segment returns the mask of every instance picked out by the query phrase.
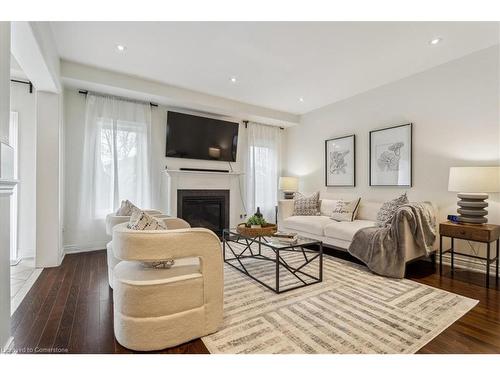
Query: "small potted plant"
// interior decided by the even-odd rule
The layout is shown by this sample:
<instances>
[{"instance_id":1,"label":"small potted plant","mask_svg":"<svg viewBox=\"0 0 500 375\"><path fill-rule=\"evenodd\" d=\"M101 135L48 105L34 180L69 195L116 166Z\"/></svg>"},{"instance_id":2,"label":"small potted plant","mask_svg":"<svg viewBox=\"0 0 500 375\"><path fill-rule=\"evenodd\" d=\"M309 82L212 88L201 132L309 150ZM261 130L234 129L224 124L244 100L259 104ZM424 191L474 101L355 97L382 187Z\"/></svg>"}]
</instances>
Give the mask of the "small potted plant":
<instances>
[{"instance_id":1,"label":"small potted plant","mask_svg":"<svg viewBox=\"0 0 500 375\"><path fill-rule=\"evenodd\" d=\"M247 227L256 228L261 228L261 227L266 225L267 224L265 220L262 216L252 215L247 221Z\"/></svg>"}]
</instances>

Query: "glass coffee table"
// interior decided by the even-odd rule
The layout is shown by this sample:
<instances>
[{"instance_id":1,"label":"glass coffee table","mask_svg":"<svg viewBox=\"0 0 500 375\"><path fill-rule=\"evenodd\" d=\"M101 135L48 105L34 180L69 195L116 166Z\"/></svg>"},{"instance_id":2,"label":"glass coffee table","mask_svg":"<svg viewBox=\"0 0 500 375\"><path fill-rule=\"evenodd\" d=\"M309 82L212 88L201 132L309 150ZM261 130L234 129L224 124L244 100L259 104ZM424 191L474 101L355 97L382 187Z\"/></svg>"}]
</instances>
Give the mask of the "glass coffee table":
<instances>
[{"instance_id":1,"label":"glass coffee table","mask_svg":"<svg viewBox=\"0 0 500 375\"><path fill-rule=\"evenodd\" d=\"M261 236L257 237L250 237L240 234L234 229L224 229L223 234L223 252L224 262L230 265L247 276L276 293L281 293L322 282L323 276L323 247L321 241L303 237L299 237L295 244L281 242L277 238ZM317 247L319 250L313 249L309 247Z\"/></svg>"}]
</instances>

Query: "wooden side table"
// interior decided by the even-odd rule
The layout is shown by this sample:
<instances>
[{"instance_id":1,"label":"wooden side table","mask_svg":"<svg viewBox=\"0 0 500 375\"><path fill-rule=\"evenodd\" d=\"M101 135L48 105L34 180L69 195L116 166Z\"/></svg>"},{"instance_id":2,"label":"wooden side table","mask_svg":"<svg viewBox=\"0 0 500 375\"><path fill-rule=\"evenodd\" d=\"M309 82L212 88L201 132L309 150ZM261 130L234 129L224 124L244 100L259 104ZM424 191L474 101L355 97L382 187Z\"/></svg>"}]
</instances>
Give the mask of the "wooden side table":
<instances>
[{"instance_id":1,"label":"wooden side table","mask_svg":"<svg viewBox=\"0 0 500 375\"><path fill-rule=\"evenodd\" d=\"M440 276L442 273L442 255L448 252L451 252L451 269L452 275L454 270L454 256L455 254L467 257L486 261L486 287L489 287L490 264L494 262L496 263L496 280L498 283L499 275L499 249L500 225L488 224L483 224L479 225L469 224L455 223L448 221L439 224L440 239ZM484 243L487 245L487 253L486 258L474 255L457 252L454 248L454 239L460 239L477 242ZM449 237L451 240L451 248L443 251L443 237ZM491 244L496 241L496 256L491 260Z\"/></svg>"}]
</instances>

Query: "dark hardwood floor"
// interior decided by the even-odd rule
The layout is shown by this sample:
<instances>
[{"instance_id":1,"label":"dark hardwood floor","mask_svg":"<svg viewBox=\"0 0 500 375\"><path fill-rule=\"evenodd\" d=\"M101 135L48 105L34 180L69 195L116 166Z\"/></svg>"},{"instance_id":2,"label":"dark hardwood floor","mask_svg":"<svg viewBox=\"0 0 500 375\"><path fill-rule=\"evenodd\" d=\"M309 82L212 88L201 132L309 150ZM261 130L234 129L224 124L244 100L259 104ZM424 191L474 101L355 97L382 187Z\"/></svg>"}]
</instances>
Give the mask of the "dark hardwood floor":
<instances>
[{"instance_id":1,"label":"dark hardwood floor","mask_svg":"<svg viewBox=\"0 0 500 375\"><path fill-rule=\"evenodd\" d=\"M86 253L67 255L60 267L45 269L13 316L11 329L14 340L11 348L20 353L132 353L115 341L113 333L113 297L107 281L106 251L95 251ZM492 277L489 290L484 287L484 275L462 270L456 271L454 279L449 276L450 271L447 267L445 274L440 277L435 266L428 262L416 262L408 266L407 277L421 283L480 300L479 304L472 310L420 350L419 353L500 353L500 289ZM186 353L195 354L209 353L200 339L166 350L160 353Z\"/></svg>"}]
</instances>

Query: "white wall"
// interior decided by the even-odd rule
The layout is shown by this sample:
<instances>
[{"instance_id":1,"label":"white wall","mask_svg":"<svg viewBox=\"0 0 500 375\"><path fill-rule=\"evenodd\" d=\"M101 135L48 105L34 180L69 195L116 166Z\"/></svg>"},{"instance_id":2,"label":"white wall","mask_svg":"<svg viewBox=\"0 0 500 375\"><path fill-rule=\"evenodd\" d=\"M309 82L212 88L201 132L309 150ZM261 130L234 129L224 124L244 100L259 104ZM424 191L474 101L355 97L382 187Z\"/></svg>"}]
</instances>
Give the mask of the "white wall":
<instances>
[{"instance_id":1,"label":"white wall","mask_svg":"<svg viewBox=\"0 0 500 375\"><path fill-rule=\"evenodd\" d=\"M61 109L61 99L60 95L47 92L36 92L36 105L37 129L36 136L37 142L36 155L36 255L35 259L37 267L50 267L59 265L62 257L62 209L61 205L62 199L60 195L62 184L61 168L62 158L61 148L62 136Z\"/></svg>"},{"instance_id":2,"label":"white wall","mask_svg":"<svg viewBox=\"0 0 500 375\"><path fill-rule=\"evenodd\" d=\"M104 233L98 234L87 244L78 244L75 234L77 230L78 194L82 156L85 115L85 95L79 94L77 89L66 88L64 92L65 122L64 120L65 146L64 171L65 175L64 204L64 230L63 241L66 251L76 251L82 248L92 249L101 248L110 240ZM152 174L151 178L152 192L152 204L153 208L165 209L167 204L161 195L162 186L165 182L164 172L166 165L170 169L178 169L182 167L223 169L229 169L229 164L225 162L170 158L165 158L167 112L169 108L161 106L152 108ZM239 136L237 162L231 164L234 170L244 172L244 162L246 146L245 127L241 124L239 130ZM239 203L238 207L232 207L238 212L243 213L243 208ZM240 122L241 119L222 117L226 120ZM244 176L241 176L241 186L244 191Z\"/></svg>"},{"instance_id":3,"label":"white wall","mask_svg":"<svg viewBox=\"0 0 500 375\"><path fill-rule=\"evenodd\" d=\"M369 200L388 200L407 190L410 201L432 200L440 207L439 219L456 212L456 194L447 191L449 166L473 166L499 164L499 51L497 45L454 61L311 112L303 116L300 125L286 130L288 150L286 164L287 173L299 176L301 189L305 191L321 191L322 195L344 197L360 196ZM408 189L395 187L368 187L368 135L370 130L413 122L413 187ZM326 188L324 178L324 141L328 138L356 133L356 188ZM499 195L491 194L489 221L500 224Z\"/></svg>"},{"instance_id":4,"label":"white wall","mask_svg":"<svg viewBox=\"0 0 500 375\"><path fill-rule=\"evenodd\" d=\"M36 231L36 128L35 93L29 93L29 88L26 84L11 83L11 95L10 106L11 110L18 113L18 130L19 128L18 151L19 155L18 184L18 257L23 258L30 257L34 257L35 253Z\"/></svg>"},{"instance_id":5,"label":"white wall","mask_svg":"<svg viewBox=\"0 0 500 375\"><path fill-rule=\"evenodd\" d=\"M0 351L7 344L10 336L10 242L9 238L10 234L10 197L7 188L0 177ZM10 111L9 105L10 97L10 22L0 22L0 142L8 140ZM0 176L2 176L2 170L5 166L0 162Z\"/></svg>"}]
</instances>

